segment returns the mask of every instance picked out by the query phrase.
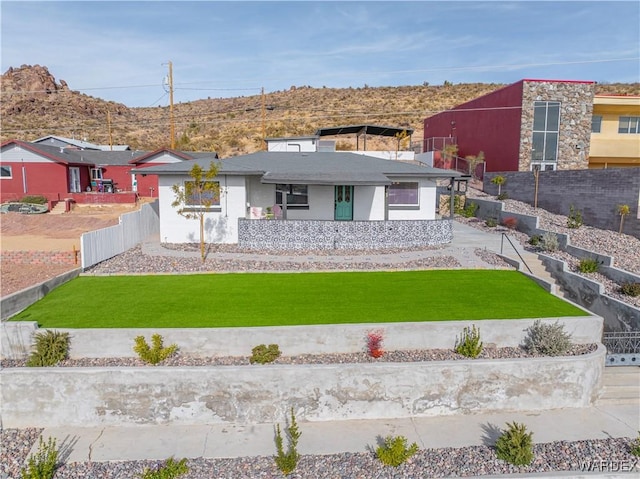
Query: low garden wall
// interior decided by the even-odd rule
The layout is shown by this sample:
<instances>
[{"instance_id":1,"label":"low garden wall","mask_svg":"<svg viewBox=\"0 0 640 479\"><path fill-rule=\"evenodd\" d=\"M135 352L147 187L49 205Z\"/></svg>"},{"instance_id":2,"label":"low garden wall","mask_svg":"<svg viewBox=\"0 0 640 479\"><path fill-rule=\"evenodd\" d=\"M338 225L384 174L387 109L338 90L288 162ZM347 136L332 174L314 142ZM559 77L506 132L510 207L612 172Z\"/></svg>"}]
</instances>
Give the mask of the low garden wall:
<instances>
[{"instance_id":1,"label":"low garden wall","mask_svg":"<svg viewBox=\"0 0 640 479\"><path fill-rule=\"evenodd\" d=\"M152 333L162 334L165 345L176 343L182 353L197 356L249 356L256 345L277 343L284 355L335 353L350 353L364 350L367 333L374 330L383 332L385 350L437 349L451 349L465 327L478 326L485 346L515 347L522 343L526 329L534 323L534 319L513 320L450 321L434 322L359 324L277 327L189 329L55 329L59 331L69 332L71 337L70 358L137 357L133 350L135 336L142 335L150 342ZM37 324L32 322L15 322L9 321L2 324L2 356L10 358L24 358L32 337L37 329ZM585 316L542 319L546 323L561 322L576 344L600 343L602 336L602 318L586 314Z\"/></svg>"},{"instance_id":2,"label":"low garden wall","mask_svg":"<svg viewBox=\"0 0 640 479\"><path fill-rule=\"evenodd\" d=\"M595 352L581 356L523 359L432 361L412 363L390 363L310 365L262 365L199 367L11 368L1 370L2 423L5 428L161 424L184 425L271 423L284 420L292 407L300 421L316 421L393 418L480 413L504 411L530 411L589 406L596 398L601 386L606 350L600 345Z\"/></svg>"}]
</instances>

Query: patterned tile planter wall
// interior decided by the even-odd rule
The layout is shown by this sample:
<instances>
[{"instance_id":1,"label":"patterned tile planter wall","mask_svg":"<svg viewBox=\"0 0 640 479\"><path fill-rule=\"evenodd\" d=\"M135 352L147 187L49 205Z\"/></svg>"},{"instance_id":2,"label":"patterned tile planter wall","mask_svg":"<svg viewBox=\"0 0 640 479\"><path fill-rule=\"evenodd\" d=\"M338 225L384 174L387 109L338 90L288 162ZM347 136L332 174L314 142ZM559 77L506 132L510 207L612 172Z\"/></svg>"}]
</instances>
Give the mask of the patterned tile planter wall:
<instances>
[{"instance_id":1,"label":"patterned tile planter wall","mask_svg":"<svg viewBox=\"0 0 640 479\"><path fill-rule=\"evenodd\" d=\"M255 249L379 249L430 246L451 243L453 236L453 225L451 220L406 220L384 221L343 221L255 220L239 219L238 232L238 246Z\"/></svg>"}]
</instances>

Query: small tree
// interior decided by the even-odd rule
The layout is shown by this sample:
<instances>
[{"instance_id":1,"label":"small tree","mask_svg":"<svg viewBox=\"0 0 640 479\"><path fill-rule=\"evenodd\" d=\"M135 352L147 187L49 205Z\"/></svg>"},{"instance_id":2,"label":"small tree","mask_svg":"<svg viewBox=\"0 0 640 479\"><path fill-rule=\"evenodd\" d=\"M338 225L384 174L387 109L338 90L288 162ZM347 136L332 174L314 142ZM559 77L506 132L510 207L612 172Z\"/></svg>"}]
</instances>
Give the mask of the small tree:
<instances>
[{"instance_id":1,"label":"small tree","mask_svg":"<svg viewBox=\"0 0 640 479\"><path fill-rule=\"evenodd\" d=\"M504 176L498 175L493 178L492 177L491 183L492 183L498 186L498 197L501 193L501 186L505 184L506 183L506 179Z\"/></svg>"},{"instance_id":2,"label":"small tree","mask_svg":"<svg viewBox=\"0 0 640 479\"><path fill-rule=\"evenodd\" d=\"M625 205L618 205L617 211L620 216L620 222L619 233L621 234L623 230L624 217L630 213L630 209L629 205L623 204Z\"/></svg>"},{"instance_id":3,"label":"small tree","mask_svg":"<svg viewBox=\"0 0 640 479\"><path fill-rule=\"evenodd\" d=\"M189 173L190 180L185 181L184 184L176 184L171 187L175 197L171 207L177 208L177 213L189 219L198 219L200 223L200 244L201 256L203 263L205 259L204 236L204 223L205 215L211 211L212 206L219 204L220 192L219 182L212 180L218 175L218 168L212 161L208 170L204 170L199 164L194 164Z\"/></svg>"},{"instance_id":4,"label":"small tree","mask_svg":"<svg viewBox=\"0 0 640 479\"><path fill-rule=\"evenodd\" d=\"M397 141L396 144L396 161L398 158L398 151L404 149L407 141L411 138L410 137L406 130L401 131L397 133L396 132L395 137Z\"/></svg>"}]
</instances>

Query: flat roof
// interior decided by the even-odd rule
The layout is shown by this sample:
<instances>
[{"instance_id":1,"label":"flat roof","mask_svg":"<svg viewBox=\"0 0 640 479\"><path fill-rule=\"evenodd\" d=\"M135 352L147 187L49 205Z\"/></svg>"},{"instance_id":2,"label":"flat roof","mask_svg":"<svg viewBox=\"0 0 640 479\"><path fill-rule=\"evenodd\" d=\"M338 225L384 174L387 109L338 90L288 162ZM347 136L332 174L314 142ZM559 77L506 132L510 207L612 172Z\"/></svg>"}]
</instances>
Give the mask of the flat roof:
<instances>
[{"instance_id":1,"label":"flat roof","mask_svg":"<svg viewBox=\"0 0 640 479\"><path fill-rule=\"evenodd\" d=\"M362 125L353 125L323 128L316 130L316 136L332 136L350 134L368 134L380 136L394 137L404 131L409 135L413 134L414 130L410 128L401 128L385 126L360 124Z\"/></svg>"}]
</instances>

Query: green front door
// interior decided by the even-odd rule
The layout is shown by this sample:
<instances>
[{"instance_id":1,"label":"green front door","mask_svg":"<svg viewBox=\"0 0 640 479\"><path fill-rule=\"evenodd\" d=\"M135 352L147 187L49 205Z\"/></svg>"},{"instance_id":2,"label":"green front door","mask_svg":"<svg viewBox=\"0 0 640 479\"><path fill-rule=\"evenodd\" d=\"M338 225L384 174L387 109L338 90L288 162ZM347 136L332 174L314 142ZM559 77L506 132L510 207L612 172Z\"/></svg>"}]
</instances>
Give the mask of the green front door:
<instances>
[{"instance_id":1,"label":"green front door","mask_svg":"<svg viewBox=\"0 0 640 479\"><path fill-rule=\"evenodd\" d=\"M335 220L349 221L353 219L353 186L347 185L337 185L335 188Z\"/></svg>"}]
</instances>

